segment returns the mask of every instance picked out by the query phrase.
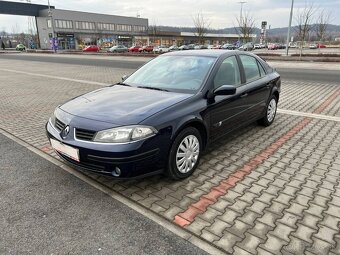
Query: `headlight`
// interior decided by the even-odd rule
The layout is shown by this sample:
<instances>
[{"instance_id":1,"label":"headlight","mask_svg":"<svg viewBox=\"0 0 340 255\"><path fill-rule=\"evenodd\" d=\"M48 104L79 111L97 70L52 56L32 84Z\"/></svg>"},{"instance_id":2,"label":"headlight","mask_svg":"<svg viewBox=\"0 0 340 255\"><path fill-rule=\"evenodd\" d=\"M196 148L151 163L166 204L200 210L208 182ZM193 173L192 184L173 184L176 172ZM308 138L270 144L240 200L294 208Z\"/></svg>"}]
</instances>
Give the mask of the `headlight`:
<instances>
[{"instance_id":1,"label":"headlight","mask_svg":"<svg viewBox=\"0 0 340 255\"><path fill-rule=\"evenodd\" d=\"M125 143L144 139L152 136L156 134L157 130L152 127L144 126L125 126L127 127L122 127L114 128L97 132L97 133L94 139L95 142L108 143Z\"/></svg>"}]
</instances>

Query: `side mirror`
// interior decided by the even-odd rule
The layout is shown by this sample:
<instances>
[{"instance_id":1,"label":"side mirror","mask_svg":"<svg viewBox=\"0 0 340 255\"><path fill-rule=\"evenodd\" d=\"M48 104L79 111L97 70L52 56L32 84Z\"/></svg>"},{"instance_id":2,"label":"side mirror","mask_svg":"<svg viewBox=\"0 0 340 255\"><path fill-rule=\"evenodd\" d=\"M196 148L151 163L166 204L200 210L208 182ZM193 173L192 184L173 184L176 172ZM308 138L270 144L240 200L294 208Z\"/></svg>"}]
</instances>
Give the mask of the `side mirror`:
<instances>
[{"instance_id":1,"label":"side mirror","mask_svg":"<svg viewBox=\"0 0 340 255\"><path fill-rule=\"evenodd\" d=\"M123 82L130 76L128 75L123 75L121 78L122 82Z\"/></svg>"},{"instance_id":2,"label":"side mirror","mask_svg":"<svg viewBox=\"0 0 340 255\"><path fill-rule=\"evenodd\" d=\"M236 87L232 85L223 85L218 88L214 90L214 95L234 95L236 92Z\"/></svg>"}]
</instances>

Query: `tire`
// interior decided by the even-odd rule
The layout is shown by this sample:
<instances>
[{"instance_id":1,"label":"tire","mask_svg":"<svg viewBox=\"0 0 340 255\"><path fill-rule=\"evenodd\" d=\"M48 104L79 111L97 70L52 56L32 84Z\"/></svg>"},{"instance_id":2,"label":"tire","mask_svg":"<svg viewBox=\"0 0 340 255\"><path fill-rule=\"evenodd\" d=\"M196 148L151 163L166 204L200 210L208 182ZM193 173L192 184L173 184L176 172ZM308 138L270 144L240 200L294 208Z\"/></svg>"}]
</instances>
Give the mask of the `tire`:
<instances>
[{"instance_id":1,"label":"tire","mask_svg":"<svg viewBox=\"0 0 340 255\"><path fill-rule=\"evenodd\" d=\"M266 107L266 111L264 117L259 120L258 123L261 125L266 127L271 125L274 122L276 114L277 108L278 98L277 100L276 96L272 95L268 101Z\"/></svg>"},{"instance_id":2,"label":"tire","mask_svg":"<svg viewBox=\"0 0 340 255\"><path fill-rule=\"evenodd\" d=\"M171 179L178 180L186 178L192 174L196 169L199 163L200 158L202 149L202 139L200 133L196 128L192 127L188 127L183 130L178 134L173 143L170 150L169 155L168 167L167 168L166 173ZM187 152L185 155L185 149L190 148ZM188 163L192 163L191 167Z\"/></svg>"}]
</instances>

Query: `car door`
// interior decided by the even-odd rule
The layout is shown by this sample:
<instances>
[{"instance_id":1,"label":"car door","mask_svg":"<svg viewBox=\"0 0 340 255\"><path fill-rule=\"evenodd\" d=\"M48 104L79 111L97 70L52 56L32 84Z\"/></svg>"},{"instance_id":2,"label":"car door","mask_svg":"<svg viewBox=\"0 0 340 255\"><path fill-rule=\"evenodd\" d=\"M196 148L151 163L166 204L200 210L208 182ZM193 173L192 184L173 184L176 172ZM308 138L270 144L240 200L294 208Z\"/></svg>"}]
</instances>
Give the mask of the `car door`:
<instances>
[{"instance_id":1,"label":"car door","mask_svg":"<svg viewBox=\"0 0 340 255\"><path fill-rule=\"evenodd\" d=\"M241 76L239 64L237 60L236 56L230 56L223 60L218 68L211 85L211 90L214 90L218 88L223 85L232 85L236 87L236 93L233 95L221 95L215 96L213 101L208 104L208 108L210 115L210 139L214 140L220 137L220 136L233 130L240 126L245 120L245 113L246 107L243 102L244 94L246 90L246 86L242 84L241 80Z\"/></svg>"},{"instance_id":2,"label":"car door","mask_svg":"<svg viewBox=\"0 0 340 255\"><path fill-rule=\"evenodd\" d=\"M266 74L264 69L257 59L251 55L240 54L239 56L242 67L246 81L246 93L244 99L245 103L248 107L247 114L247 119L250 121L258 119L262 117L267 101L269 97L271 85L270 82L270 78Z\"/></svg>"}]
</instances>

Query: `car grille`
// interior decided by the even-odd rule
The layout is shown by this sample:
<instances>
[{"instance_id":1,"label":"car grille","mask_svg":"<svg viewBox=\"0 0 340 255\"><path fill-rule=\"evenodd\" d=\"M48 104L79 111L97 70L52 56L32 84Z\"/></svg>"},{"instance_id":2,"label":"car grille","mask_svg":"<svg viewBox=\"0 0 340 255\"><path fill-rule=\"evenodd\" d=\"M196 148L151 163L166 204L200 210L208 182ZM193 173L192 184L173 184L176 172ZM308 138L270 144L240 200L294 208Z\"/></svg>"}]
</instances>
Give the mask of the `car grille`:
<instances>
[{"instance_id":1,"label":"car grille","mask_svg":"<svg viewBox=\"0 0 340 255\"><path fill-rule=\"evenodd\" d=\"M56 118L55 122L55 126L59 131L63 130L66 126L66 124L65 124L58 119Z\"/></svg>"},{"instance_id":2,"label":"car grille","mask_svg":"<svg viewBox=\"0 0 340 255\"><path fill-rule=\"evenodd\" d=\"M82 140L88 141L92 141L94 137L96 132L94 131L87 130L81 129L76 129L75 131L75 135L77 139Z\"/></svg>"}]
</instances>

